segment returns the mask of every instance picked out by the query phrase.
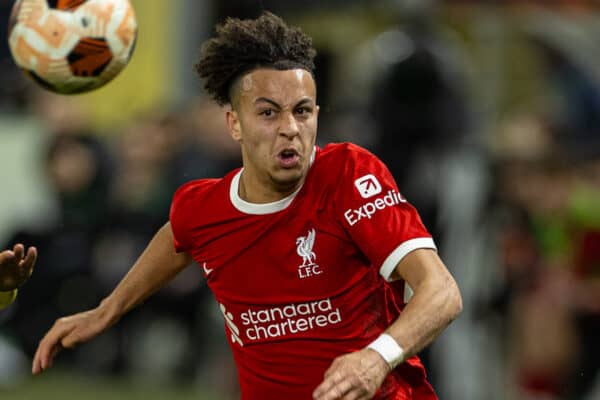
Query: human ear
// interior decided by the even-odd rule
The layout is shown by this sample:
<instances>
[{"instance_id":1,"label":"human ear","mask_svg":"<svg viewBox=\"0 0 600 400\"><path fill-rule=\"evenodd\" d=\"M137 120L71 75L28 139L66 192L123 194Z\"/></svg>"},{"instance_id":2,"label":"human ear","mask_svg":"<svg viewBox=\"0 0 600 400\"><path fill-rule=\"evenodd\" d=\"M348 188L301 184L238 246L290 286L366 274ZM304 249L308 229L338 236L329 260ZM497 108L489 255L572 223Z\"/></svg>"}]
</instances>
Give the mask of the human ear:
<instances>
[{"instance_id":1,"label":"human ear","mask_svg":"<svg viewBox=\"0 0 600 400\"><path fill-rule=\"evenodd\" d=\"M233 110L228 110L226 113L226 119L227 125L229 129L230 134L233 139L241 143L241 129L240 124L239 117L237 112Z\"/></svg>"}]
</instances>

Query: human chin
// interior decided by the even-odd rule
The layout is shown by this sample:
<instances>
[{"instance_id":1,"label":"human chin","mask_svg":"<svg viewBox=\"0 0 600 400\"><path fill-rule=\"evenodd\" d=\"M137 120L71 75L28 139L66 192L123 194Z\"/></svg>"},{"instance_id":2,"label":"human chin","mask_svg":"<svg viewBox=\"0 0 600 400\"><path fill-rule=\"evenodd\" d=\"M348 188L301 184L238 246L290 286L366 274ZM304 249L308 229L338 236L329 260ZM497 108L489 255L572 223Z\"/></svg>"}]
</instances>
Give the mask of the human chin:
<instances>
[{"instance_id":1,"label":"human chin","mask_svg":"<svg viewBox=\"0 0 600 400\"><path fill-rule=\"evenodd\" d=\"M279 169L275 171L271 174L271 178L275 185L279 188L285 190L296 189L298 182L302 179L303 175L303 170L299 168L292 169Z\"/></svg>"}]
</instances>

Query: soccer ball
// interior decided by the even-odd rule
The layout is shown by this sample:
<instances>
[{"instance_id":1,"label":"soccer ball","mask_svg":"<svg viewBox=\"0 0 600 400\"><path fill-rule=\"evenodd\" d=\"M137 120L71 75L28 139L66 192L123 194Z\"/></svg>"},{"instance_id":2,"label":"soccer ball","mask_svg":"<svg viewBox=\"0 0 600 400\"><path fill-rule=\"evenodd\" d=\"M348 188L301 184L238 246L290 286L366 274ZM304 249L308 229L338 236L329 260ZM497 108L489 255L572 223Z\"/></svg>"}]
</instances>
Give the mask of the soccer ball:
<instances>
[{"instance_id":1,"label":"soccer ball","mask_svg":"<svg viewBox=\"0 0 600 400\"><path fill-rule=\"evenodd\" d=\"M9 23L9 46L15 63L32 79L46 89L62 94L73 94L85 92L101 87L118 75L128 63L134 50L137 34L137 24L133 8L128 0L17 0L13 7Z\"/></svg>"}]
</instances>

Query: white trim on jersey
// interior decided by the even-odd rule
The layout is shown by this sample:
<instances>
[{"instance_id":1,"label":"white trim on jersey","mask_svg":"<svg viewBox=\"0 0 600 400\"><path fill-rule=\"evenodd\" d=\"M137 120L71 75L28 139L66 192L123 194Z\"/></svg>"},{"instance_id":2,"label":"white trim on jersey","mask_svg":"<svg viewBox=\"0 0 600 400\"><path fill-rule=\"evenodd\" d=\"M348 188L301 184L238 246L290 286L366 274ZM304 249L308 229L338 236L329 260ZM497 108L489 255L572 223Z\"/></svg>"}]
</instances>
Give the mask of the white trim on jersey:
<instances>
[{"instance_id":1,"label":"white trim on jersey","mask_svg":"<svg viewBox=\"0 0 600 400\"><path fill-rule=\"evenodd\" d=\"M269 203L251 203L244 200L239 196L239 181L244 168L242 168L233 178L230 187L230 199L234 207L243 213L255 215L264 215L274 213L283 210L288 207L302 187L302 186L288 196L280 200ZM310 163L310 167L313 164L316 152L316 146L311 154Z\"/></svg>"},{"instance_id":2,"label":"white trim on jersey","mask_svg":"<svg viewBox=\"0 0 600 400\"><path fill-rule=\"evenodd\" d=\"M277 201L269 203L251 203L244 200L239 196L239 181L244 168L242 168L233 178L230 187L230 200L236 209L247 214L262 215L274 213L283 210L289 206L301 188L301 187L287 197Z\"/></svg>"},{"instance_id":3,"label":"white trim on jersey","mask_svg":"<svg viewBox=\"0 0 600 400\"><path fill-rule=\"evenodd\" d=\"M414 238L406 241L399 245L386 259L383 263L379 271L381 276L389 282L392 274L398 263L409 253L414 250L421 248L425 248L437 250L437 248L432 238Z\"/></svg>"}]
</instances>

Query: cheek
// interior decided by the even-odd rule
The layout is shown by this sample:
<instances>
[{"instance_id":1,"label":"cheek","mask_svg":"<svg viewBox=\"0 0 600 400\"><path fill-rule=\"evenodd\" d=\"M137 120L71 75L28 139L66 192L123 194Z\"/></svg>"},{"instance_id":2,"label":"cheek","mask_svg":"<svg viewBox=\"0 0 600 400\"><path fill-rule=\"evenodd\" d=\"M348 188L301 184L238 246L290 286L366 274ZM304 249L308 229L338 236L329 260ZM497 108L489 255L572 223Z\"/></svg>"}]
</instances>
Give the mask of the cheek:
<instances>
[{"instance_id":1,"label":"cheek","mask_svg":"<svg viewBox=\"0 0 600 400\"><path fill-rule=\"evenodd\" d=\"M317 119L315 118L311 118L303 122L302 127L303 127L303 131L308 135L305 136L311 137L311 138L315 136L317 128Z\"/></svg>"},{"instance_id":2,"label":"cheek","mask_svg":"<svg viewBox=\"0 0 600 400\"><path fill-rule=\"evenodd\" d=\"M278 123L274 120L258 120L249 126L250 130L249 131L251 137L254 142L259 143L266 143L273 139L273 138L277 136L277 129Z\"/></svg>"},{"instance_id":3,"label":"cheek","mask_svg":"<svg viewBox=\"0 0 600 400\"><path fill-rule=\"evenodd\" d=\"M253 152L260 152L264 149L268 149L272 142L273 135L270 133L271 131L268 127L263 124L261 125L254 125L250 124L250 125L245 126L242 132L240 142L244 144L248 149L252 149Z\"/></svg>"}]
</instances>

